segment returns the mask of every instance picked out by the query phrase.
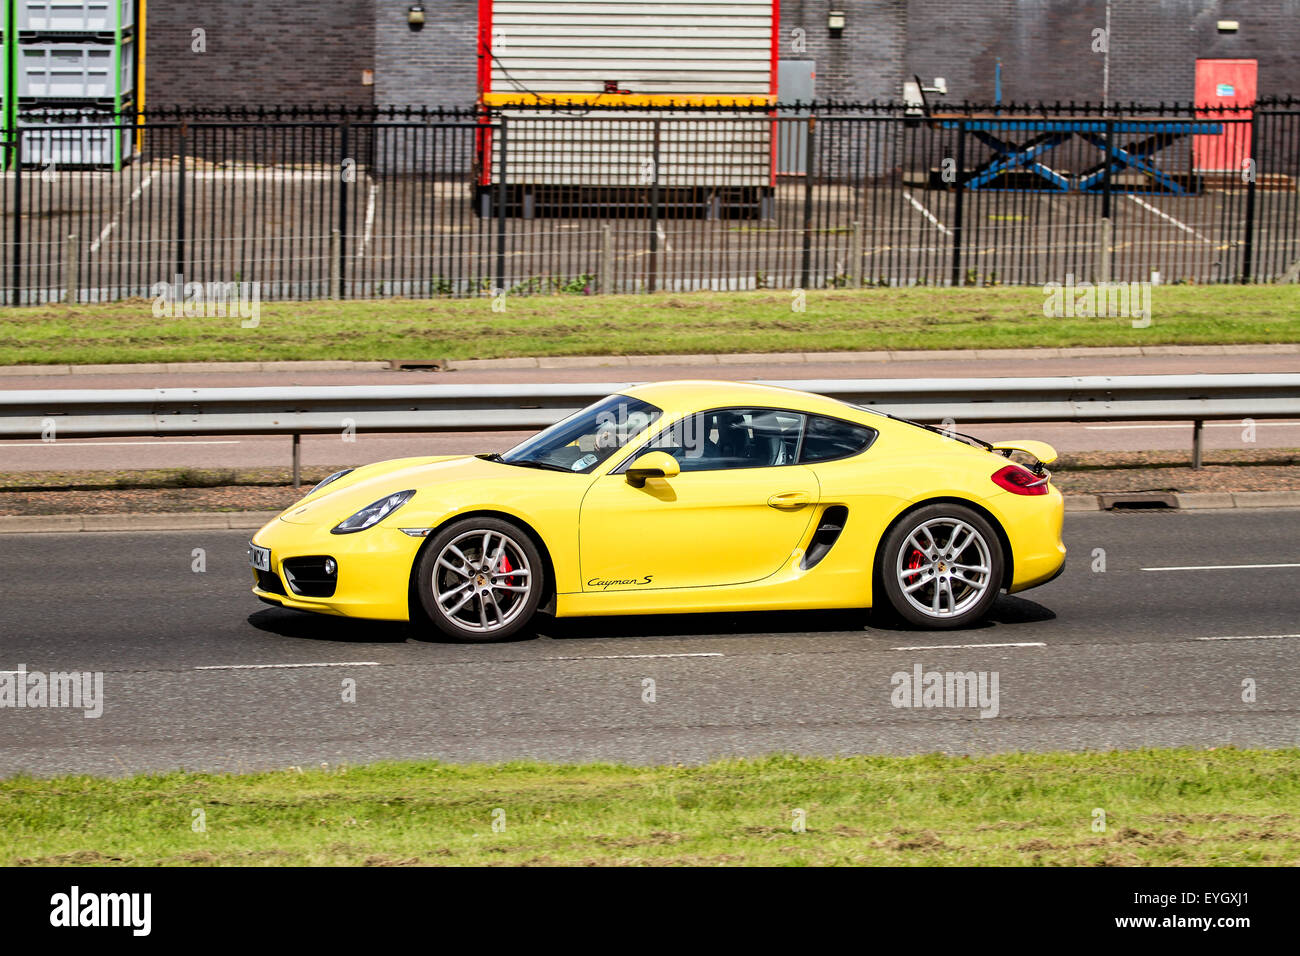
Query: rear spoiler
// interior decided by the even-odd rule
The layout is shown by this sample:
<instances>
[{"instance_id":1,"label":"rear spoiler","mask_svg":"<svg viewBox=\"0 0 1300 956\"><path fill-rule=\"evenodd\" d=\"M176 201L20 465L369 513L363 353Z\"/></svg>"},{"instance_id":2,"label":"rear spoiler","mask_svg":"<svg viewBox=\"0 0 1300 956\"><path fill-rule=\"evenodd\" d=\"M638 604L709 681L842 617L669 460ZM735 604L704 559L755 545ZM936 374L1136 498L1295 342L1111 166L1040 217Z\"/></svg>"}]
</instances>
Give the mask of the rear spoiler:
<instances>
[{"instance_id":1,"label":"rear spoiler","mask_svg":"<svg viewBox=\"0 0 1300 956\"><path fill-rule=\"evenodd\" d=\"M992 450L1010 459L1013 452L1020 452L1034 459L1033 473L1043 475L1044 467L1050 465L1056 461L1058 457L1056 450L1050 445L1044 442L1032 440L1013 440L992 443Z\"/></svg>"}]
</instances>

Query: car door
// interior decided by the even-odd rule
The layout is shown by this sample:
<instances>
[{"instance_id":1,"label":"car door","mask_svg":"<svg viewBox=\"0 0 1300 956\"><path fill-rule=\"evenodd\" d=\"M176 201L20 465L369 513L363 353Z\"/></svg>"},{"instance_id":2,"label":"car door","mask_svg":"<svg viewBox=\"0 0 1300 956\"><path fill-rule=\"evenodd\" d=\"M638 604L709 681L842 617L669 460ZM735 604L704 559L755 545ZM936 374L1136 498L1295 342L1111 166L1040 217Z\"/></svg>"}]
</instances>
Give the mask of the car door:
<instances>
[{"instance_id":1,"label":"car door","mask_svg":"<svg viewBox=\"0 0 1300 956\"><path fill-rule=\"evenodd\" d=\"M595 480L583 500L580 516L580 560L584 591L612 591L735 585L760 580L781 569L806 532L820 492L811 468L796 463L805 417L800 413L777 409L728 408L712 410L682 419L662 431L612 473ZM670 478L651 478L638 488L622 473L637 456L649 450L664 451L677 460L682 473Z\"/></svg>"}]
</instances>

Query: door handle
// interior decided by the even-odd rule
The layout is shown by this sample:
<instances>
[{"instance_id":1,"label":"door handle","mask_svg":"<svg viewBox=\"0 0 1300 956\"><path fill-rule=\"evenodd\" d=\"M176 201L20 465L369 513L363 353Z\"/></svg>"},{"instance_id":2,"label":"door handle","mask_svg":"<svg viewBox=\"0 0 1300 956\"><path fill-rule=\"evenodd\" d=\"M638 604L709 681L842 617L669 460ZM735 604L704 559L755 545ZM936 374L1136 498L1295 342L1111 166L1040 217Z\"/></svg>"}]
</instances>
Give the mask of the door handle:
<instances>
[{"instance_id":1,"label":"door handle","mask_svg":"<svg viewBox=\"0 0 1300 956\"><path fill-rule=\"evenodd\" d=\"M768 505L773 508L781 510L793 510L803 507L811 502L811 496L803 492L789 492L771 496L768 500Z\"/></svg>"}]
</instances>

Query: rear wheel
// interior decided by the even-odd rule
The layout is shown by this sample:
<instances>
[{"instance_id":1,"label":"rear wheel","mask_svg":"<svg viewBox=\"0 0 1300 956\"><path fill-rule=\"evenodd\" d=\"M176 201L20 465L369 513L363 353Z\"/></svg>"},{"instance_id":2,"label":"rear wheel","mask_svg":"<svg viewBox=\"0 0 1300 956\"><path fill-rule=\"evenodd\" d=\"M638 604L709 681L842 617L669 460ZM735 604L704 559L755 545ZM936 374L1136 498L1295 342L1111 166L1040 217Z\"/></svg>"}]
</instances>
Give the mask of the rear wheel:
<instances>
[{"instance_id":1,"label":"rear wheel","mask_svg":"<svg viewBox=\"0 0 1300 956\"><path fill-rule=\"evenodd\" d=\"M483 642L506 639L527 628L536 613L544 583L542 558L532 540L514 524L494 518L470 518L452 523L438 533L423 551L416 568L418 592L424 611L443 634L462 641Z\"/></svg>"},{"instance_id":2,"label":"rear wheel","mask_svg":"<svg viewBox=\"0 0 1300 956\"><path fill-rule=\"evenodd\" d=\"M879 579L893 609L907 621L927 628L943 629L963 626L981 618L996 599L1003 577L1003 557L998 536L988 521L974 510L958 504L938 503L920 508L903 519L887 534L880 552Z\"/></svg>"}]
</instances>

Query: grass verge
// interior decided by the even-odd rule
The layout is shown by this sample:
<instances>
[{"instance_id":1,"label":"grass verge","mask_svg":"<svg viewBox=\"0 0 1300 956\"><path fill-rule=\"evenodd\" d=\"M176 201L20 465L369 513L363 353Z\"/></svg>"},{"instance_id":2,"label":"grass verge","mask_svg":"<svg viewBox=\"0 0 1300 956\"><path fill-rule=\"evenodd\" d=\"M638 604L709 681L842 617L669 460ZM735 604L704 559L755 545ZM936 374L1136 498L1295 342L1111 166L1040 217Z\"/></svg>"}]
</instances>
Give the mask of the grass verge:
<instances>
[{"instance_id":1,"label":"grass verge","mask_svg":"<svg viewBox=\"0 0 1300 956\"><path fill-rule=\"evenodd\" d=\"M1300 853L1300 752L1228 749L1061 754L820 758L781 756L678 768L512 763L496 766L458 766L427 762L240 774L169 774L113 780L83 776L0 781L0 865L126 864L131 865L555 865L748 865L1264 865L1293 864ZM794 833L795 810L805 811L806 832ZM495 810L503 811L504 831L493 830ZM1104 812L1105 831L1094 829L1098 808ZM204 829L193 829L200 810Z\"/></svg>"},{"instance_id":2,"label":"grass verge","mask_svg":"<svg viewBox=\"0 0 1300 956\"><path fill-rule=\"evenodd\" d=\"M1275 343L1300 341L1300 290L1293 286L1221 286L1164 286L1153 289L1151 326L1136 330L1129 319L1043 316L1044 294L1034 287L1000 287L983 289L911 288L807 292L806 311L793 312L790 292L660 294L635 296L535 296L509 300L504 313L493 312L489 299L324 301L264 303L257 328L241 328L240 318L155 318L150 301L142 299L91 305L57 305L0 310L0 365L284 360L457 359L565 355L606 355L753 352Z\"/></svg>"}]
</instances>

